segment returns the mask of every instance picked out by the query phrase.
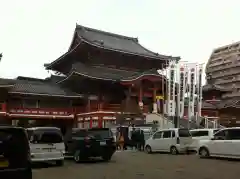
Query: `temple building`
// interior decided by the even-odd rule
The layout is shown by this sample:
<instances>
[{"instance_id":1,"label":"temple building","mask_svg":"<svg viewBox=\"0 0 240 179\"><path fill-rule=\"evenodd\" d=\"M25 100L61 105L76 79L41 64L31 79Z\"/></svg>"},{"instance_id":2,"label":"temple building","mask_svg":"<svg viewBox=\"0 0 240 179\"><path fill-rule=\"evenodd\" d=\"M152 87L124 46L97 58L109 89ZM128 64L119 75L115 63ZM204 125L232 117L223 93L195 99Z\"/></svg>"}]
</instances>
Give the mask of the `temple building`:
<instances>
[{"instance_id":1,"label":"temple building","mask_svg":"<svg viewBox=\"0 0 240 179\"><path fill-rule=\"evenodd\" d=\"M144 121L144 115L153 112L163 114L163 101L157 107L156 102L157 96L161 96L166 99L166 81L165 76L160 75L156 70L166 68L169 61L174 60L178 61L181 58L158 54L147 49L140 44L137 38L134 38L85 27L80 25L76 25L71 44L67 52L53 62L44 65L46 69L53 72L58 75L52 75L45 79L39 79L28 77L18 77L15 79L0 79L0 94L1 106L0 119L1 123L11 123L24 126L35 125L56 125L62 127L70 126L87 127L106 127L112 124L119 123L140 123Z\"/></svg>"},{"instance_id":2,"label":"temple building","mask_svg":"<svg viewBox=\"0 0 240 179\"><path fill-rule=\"evenodd\" d=\"M205 101L207 101L211 103L215 106L219 120L219 123L225 126L238 126L240 123L240 114L238 110L240 106L240 70L239 72L240 66L240 42L239 42L221 47L214 49L207 64L206 69L206 74L207 84L204 88Z\"/></svg>"}]
</instances>

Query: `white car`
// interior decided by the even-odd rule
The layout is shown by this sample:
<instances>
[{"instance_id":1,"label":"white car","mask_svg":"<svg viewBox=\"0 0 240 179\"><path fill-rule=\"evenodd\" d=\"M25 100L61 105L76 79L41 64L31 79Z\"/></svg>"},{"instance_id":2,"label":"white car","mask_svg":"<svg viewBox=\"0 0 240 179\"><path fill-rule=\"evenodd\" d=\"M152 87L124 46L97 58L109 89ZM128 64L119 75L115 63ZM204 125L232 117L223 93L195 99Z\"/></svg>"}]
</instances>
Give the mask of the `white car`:
<instances>
[{"instance_id":1,"label":"white car","mask_svg":"<svg viewBox=\"0 0 240 179\"><path fill-rule=\"evenodd\" d=\"M196 151L197 151L199 145L199 141L201 140L205 140L213 138L215 132L216 133L220 129L215 129L205 128L203 129L196 129L190 130L190 131L192 138L192 143L189 148L189 150Z\"/></svg>"},{"instance_id":2,"label":"white car","mask_svg":"<svg viewBox=\"0 0 240 179\"><path fill-rule=\"evenodd\" d=\"M29 139L30 145L31 158L31 162L46 162L51 161L56 162L56 165L60 166L64 165L65 143L64 145L62 133L59 128L53 127L36 127L32 128L28 128L27 131Z\"/></svg>"},{"instance_id":3,"label":"white car","mask_svg":"<svg viewBox=\"0 0 240 179\"><path fill-rule=\"evenodd\" d=\"M226 128L222 129L215 133L212 139L200 140L199 143L198 150L198 154L201 158L212 157L218 157L231 158L235 158L239 159L240 157L240 127L234 127L232 128Z\"/></svg>"},{"instance_id":4,"label":"white car","mask_svg":"<svg viewBox=\"0 0 240 179\"><path fill-rule=\"evenodd\" d=\"M188 152L189 145L192 143L191 135L188 129L174 128L169 128L171 129L167 129L159 130L152 135L147 141L146 139L145 150L147 153L158 152L162 151L163 152L169 152L174 155L178 154L179 153Z\"/></svg>"}]
</instances>

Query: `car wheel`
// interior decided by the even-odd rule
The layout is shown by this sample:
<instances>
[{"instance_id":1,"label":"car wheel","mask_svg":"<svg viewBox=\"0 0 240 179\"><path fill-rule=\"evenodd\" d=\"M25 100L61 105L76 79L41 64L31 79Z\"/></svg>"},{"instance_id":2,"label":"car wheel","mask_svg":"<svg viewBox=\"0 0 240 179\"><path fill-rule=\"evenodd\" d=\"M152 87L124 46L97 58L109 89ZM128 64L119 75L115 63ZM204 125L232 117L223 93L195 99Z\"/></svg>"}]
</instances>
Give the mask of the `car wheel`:
<instances>
[{"instance_id":1,"label":"car wheel","mask_svg":"<svg viewBox=\"0 0 240 179\"><path fill-rule=\"evenodd\" d=\"M76 163L79 163L81 160L80 155L80 151L78 150L76 151L75 152L73 158Z\"/></svg>"},{"instance_id":2,"label":"car wheel","mask_svg":"<svg viewBox=\"0 0 240 179\"><path fill-rule=\"evenodd\" d=\"M63 166L64 164L64 160L57 160L56 163L57 166Z\"/></svg>"},{"instance_id":3,"label":"car wheel","mask_svg":"<svg viewBox=\"0 0 240 179\"><path fill-rule=\"evenodd\" d=\"M177 155L178 153L178 151L176 147L174 146L173 145L170 149L170 153L173 155Z\"/></svg>"},{"instance_id":4,"label":"car wheel","mask_svg":"<svg viewBox=\"0 0 240 179\"><path fill-rule=\"evenodd\" d=\"M151 146L147 145L145 148L145 152L149 154L153 153L152 152Z\"/></svg>"},{"instance_id":5,"label":"car wheel","mask_svg":"<svg viewBox=\"0 0 240 179\"><path fill-rule=\"evenodd\" d=\"M199 149L199 152L200 158L208 158L210 156L209 153L208 149L205 147L203 147Z\"/></svg>"}]
</instances>

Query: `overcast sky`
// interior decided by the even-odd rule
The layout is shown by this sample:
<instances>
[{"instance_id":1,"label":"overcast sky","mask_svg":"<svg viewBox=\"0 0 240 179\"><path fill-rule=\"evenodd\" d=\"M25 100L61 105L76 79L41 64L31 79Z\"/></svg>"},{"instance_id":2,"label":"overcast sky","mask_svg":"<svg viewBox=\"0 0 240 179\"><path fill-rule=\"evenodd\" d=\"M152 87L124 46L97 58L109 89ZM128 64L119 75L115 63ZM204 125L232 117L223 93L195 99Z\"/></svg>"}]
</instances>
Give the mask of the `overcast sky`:
<instances>
[{"instance_id":1,"label":"overcast sky","mask_svg":"<svg viewBox=\"0 0 240 179\"><path fill-rule=\"evenodd\" d=\"M3 58L0 64L0 76L10 78L18 76L30 76L44 78L50 74L44 69L43 64L53 61L67 51L71 41L76 23L86 26L112 32L134 37L138 37L141 44L151 50L163 54L177 56L181 56L181 60L192 62L199 62L206 63L213 49L213 48L235 42L240 40L240 27L239 23L240 13L240 0L200 0L202 1L193 0L89 0L0 0L0 53L3 52Z\"/></svg>"}]
</instances>

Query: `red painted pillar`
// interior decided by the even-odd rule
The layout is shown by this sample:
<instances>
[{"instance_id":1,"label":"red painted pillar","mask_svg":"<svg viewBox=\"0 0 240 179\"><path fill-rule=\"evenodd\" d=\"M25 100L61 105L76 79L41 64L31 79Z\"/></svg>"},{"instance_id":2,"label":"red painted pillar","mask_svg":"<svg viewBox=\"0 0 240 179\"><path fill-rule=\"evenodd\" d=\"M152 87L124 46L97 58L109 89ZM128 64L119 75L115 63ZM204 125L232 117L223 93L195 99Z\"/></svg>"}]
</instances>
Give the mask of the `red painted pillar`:
<instances>
[{"instance_id":1,"label":"red painted pillar","mask_svg":"<svg viewBox=\"0 0 240 179\"><path fill-rule=\"evenodd\" d=\"M92 124L93 120L92 122L92 117L90 117L89 126L89 128L92 128Z\"/></svg>"},{"instance_id":2,"label":"red painted pillar","mask_svg":"<svg viewBox=\"0 0 240 179\"><path fill-rule=\"evenodd\" d=\"M3 112L7 112L7 108L6 103L3 103L2 106L2 110Z\"/></svg>"},{"instance_id":3,"label":"red painted pillar","mask_svg":"<svg viewBox=\"0 0 240 179\"><path fill-rule=\"evenodd\" d=\"M103 117L101 116L99 116L98 121L98 128L102 128L103 126L102 125Z\"/></svg>"}]
</instances>

